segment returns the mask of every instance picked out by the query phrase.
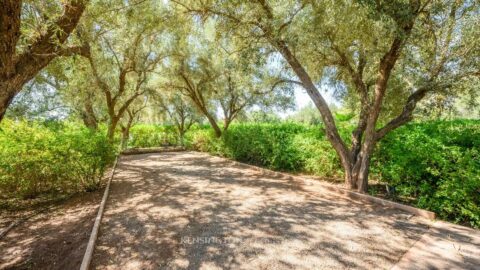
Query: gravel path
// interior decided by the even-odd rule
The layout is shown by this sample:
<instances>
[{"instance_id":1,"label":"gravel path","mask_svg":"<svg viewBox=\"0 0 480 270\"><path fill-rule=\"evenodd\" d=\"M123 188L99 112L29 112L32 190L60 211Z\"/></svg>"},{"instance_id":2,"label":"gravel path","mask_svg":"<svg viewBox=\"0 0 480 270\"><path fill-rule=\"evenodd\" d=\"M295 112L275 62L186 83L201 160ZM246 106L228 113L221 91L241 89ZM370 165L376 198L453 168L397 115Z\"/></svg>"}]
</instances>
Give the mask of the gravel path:
<instances>
[{"instance_id":1,"label":"gravel path","mask_svg":"<svg viewBox=\"0 0 480 270\"><path fill-rule=\"evenodd\" d=\"M148 154L122 157L116 172L92 263L92 269L350 269L390 269L428 228L427 221L396 209L349 200L332 193L318 192L319 187L308 186L292 178L269 172L263 172L219 158L196 152L178 152L172 153Z\"/></svg>"}]
</instances>

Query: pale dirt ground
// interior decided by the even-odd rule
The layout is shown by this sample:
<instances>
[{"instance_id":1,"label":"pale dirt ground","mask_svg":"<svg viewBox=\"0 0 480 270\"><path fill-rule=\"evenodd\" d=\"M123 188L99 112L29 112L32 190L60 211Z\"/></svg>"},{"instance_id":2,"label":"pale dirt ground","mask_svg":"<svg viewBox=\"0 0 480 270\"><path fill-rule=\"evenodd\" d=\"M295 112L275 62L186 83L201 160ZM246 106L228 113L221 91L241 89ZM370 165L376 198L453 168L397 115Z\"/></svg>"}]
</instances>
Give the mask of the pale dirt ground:
<instances>
[{"instance_id":1,"label":"pale dirt ground","mask_svg":"<svg viewBox=\"0 0 480 270\"><path fill-rule=\"evenodd\" d=\"M467 269L476 270L480 269L480 231L446 222L438 221L432 224L434 225L422 237L402 258L391 270L417 269Z\"/></svg>"},{"instance_id":2,"label":"pale dirt ground","mask_svg":"<svg viewBox=\"0 0 480 270\"><path fill-rule=\"evenodd\" d=\"M92 269L390 269L427 229L429 222L399 210L382 206L350 201L333 193L319 192L321 188L307 185L290 177L270 172L263 172L219 158L195 152L148 154L122 157L114 177L92 264Z\"/></svg>"},{"instance_id":3,"label":"pale dirt ground","mask_svg":"<svg viewBox=\"0 0 480 270\"><path fill-rule=\"evenodd\" d=\"M78 269L84 254L98 208L98 205L103 193L103 189L95 192L80 194L64 202L60 203L47 211L33 217L13 228L4 238L0 239L0 269L47 269L51 270L56 269ZM4 217L6 215L1 215L0 218Z\"/></svg>"}]
</instances>

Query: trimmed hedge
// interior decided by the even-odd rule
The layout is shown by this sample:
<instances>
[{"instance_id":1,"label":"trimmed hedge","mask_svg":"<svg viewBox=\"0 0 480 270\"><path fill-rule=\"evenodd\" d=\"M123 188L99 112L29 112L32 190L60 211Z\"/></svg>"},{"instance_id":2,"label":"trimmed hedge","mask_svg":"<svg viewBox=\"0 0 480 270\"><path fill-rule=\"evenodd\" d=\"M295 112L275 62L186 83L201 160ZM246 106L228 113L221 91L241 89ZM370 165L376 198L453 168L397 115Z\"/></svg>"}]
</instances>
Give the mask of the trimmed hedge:
<instances>
[{"instance_id":1,"label":"trimmed hedge","mask_svg":"<svg viewBox=\"0 0 480 270\"><path fill-rule=\"evenodd\" d=\"M74 124L29 122L24 121L16 122L3 119L0 129L0 192L2 198L11 198L15 197L26 198L32 198L45 193L65 194L94 189L98 187L105 170L113 161L115 157L115 149L107 140L104 133L95 133L87 129Z\"/></svg>"},{"instance_id":2,"label":"trimmed hedge","mask_svg":"<svg viewBox=\"0 0 480 270\"><path fill-rule=\"evenodd\" d=\"M130 138L128 142L128 146L133 148L150 147L154 147L170 145L177 145L179 142L178 137L173 126L152 125L142 124L137 124L131 128L130 133Z\"/></svg>"},{"instance_id":3,"label":"trimmed hedge","mask_svg":"<svg viewBox=\"0 0 480 270\"><path fill-rule=\"evenodd\" d=\"M398 195L404 198L410 198L413 205L434 211L442 218L480 228L480 121L467 120L414 123L407 125L390 134L379 143L372 161L371 175L382 182L395 187ZM78 125L66 123L14 122L5 119L0 126L0 198L18 197L31 198L44 193L72 193L96 188L106 168L114 159L115 149L107 140L104 132L94 133ZM215 138L213 131L208 126L194 126L185 136L186 146L191 149L202 151L277 170L308 173L320 176L342 178L343 172L336 154L326 139L322 125L313 126L294 123L244 123L231 125L230 129L219 139ZM130 147L150 147L178 144L178 138L172 126L137 125L131 129ZM351 128L342 124L341 135L348 139Z\"/></svg>"}]
</instances>

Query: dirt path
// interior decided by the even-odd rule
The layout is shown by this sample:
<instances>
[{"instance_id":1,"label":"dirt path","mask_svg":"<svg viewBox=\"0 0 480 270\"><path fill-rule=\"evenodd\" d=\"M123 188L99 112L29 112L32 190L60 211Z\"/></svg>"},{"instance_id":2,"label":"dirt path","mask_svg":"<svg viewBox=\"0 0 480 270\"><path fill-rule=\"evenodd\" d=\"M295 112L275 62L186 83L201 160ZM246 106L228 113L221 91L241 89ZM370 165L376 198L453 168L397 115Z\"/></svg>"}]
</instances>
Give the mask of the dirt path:
<instances>
[{"instance_id":1,"label":"dirt path","mask_svg":"<svg viewBox=\"0 0 480 270\"><path fill-rule=\"evenodd\" d=\"M22 223L10 231L4 238L0 239L0 269L47 269L51 270L58 269L78 269L82 260L91 230L103 189L96 192L81 194L59 204L48 211L35 216Z\"/></svg>"},{"instance_id":2,"label":"dirt path","mask_svg":"<svg viewBox=\"0 0 480 270\"><path fill-rule=\"evenodd\" d=\"M191 152L136 155L122 157L112 184L110 197L102 224L93 260L92 269L329 269L353 268L358 269L390 269L427 229L426 221L401 211L380 206L356 203L329 193L320 194L293 179L273 173L260 172L242 165L235 165L231 162L204 154Z\"/></svg>"}]
</instances>

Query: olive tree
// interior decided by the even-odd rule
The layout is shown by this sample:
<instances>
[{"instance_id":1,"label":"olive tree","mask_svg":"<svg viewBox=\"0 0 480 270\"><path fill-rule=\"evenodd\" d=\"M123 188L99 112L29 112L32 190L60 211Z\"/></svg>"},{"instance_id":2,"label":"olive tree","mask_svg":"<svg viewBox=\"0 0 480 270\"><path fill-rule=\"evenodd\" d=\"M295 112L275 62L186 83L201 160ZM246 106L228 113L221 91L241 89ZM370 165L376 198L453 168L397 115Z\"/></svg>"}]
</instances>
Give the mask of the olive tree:
<instances>
[{"instance_id":1,"label":"olive tree","mask_svg":"<svg viewBox=\"0 0 480 270\"><path fill-rule=\"evenodd\" d=\"M33 3L29 1L15 0L2 0L0 12L0 121L2 120L7 109L16 95L21 91L23 86L33 78L54 59L60 56L68 56L74 54L87 54L89 49L84 46L69 44L68 39L78 24L89 0L47 1L43 3Z\"/></svg>"},{"instance_id":2,"label":"olive tree","mask_svg":"<svg viewBox=\"0 0 480 270\"><path fill-rule=\"evenodd\" d=\"M329 1L270 1L266 0L234 1L186 1L174 0L178 7L202 18L211 17L217 22L219 34L229 37L240 47L250 46L266 52L274 50L283 56L284 61L295 75L292 79L303 86L321 115L328 139L340 158L344 170L346 186L361 192L367 192L370 161L375 145L388 133L412 120L418 103L433 94L445 91L455 91L455 83L479 76L479 19L479 2L472 1L397 0L393 1L353 0ZM319 83L327 76L341 84L348 94L356 98L357 125L348 141L341 137L330 108L319 90Z\"/></svg>"}]
</instances>

